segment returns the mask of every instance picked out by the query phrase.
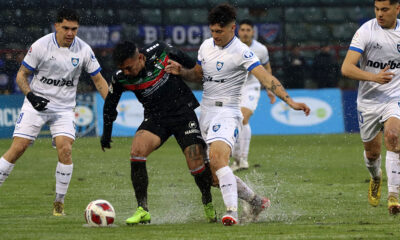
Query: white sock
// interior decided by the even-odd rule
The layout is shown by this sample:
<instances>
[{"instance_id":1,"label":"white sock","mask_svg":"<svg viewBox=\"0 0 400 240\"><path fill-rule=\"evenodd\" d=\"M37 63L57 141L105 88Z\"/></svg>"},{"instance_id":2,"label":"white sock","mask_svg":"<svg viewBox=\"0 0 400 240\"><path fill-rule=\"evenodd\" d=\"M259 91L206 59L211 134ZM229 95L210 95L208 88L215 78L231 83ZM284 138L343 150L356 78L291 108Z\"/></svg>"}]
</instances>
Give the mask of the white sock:
<instances>
[{"instance_id":1,"label":"white sock","mask_svg":"<svg viewBox=\"0 0 400 240\"><path fill-rule=\"evenodd\" d=\"M13 169L15 164L13 164L9 162L2 157L0 159L0 185L1 187L3 183L9 175Z\"/></svg>"},{"instance_id":2,"label":"white sock","mask_svg":"<svg viewBox=\"0 0 400 240\"><path fill-rule=\"evenodd\" d=\"M216 171L216 175L219 181L219 183L223 199L227 210L236 211L237 211L238 201L237 183L234 175L231 169L227 166L226 166Z\"/></svg>"},{"instance_id":3,"label":"white sock","mask_svg":"<svg viewBox=\"0 0 400 240\"><path fill-rule=\"evenodd\" d=\"M363 155L366 166L369 171L372 178L374 179L378 177L379 177L381 164L381 156L379 156L379 158L373 161L370 161L366 156L366 152L364 151Z\"/></svg>"},{"instance_id":4,"label":"white sock","mask_svg":"<svg viewBox=\"0 0 400 240\"><path fill-rule=\"evenodd\" d=\"M400 182L400 161L399 154L391 151L387 151L386 154L386 168L388 180L388 192L391 193L397 193L399 192Z\"/></svg>"},{"instance_id":5,"label":"white sock","mask_svg":"<svg viewBox=\"0 0 400 240\"><path fill-rule=\"evenodd\" d=\"M73 168L73 164L69 165L61 164L63 163L58 162L56 169L55 178L56 176L56 202L64 202L64 197L67 192L70 181L72 176Z\"/></svg>"},{"instance_id":6,"label":"white sock","mask_svg":"<svg viewBox=\"0 0 400 240\"><path fill-rule=\"evenodd\" d=\"M247 202L249 202L254 199L255 194L252 189L249 188L239 177L235 176L237 184L238 198L239 198Z\"/></svg>"},{"instance_id":7,"label":"white sock","mask_svg":"<svg viewBox=\"0 0 400 240\"><path fill-rule=\"evenodd\" d=\"M251 128L249 124L245 124L247 125L243 125L242 130L239 136L239 147L240 151L239 155L241 160L247 161L248 157L250 144L251 138Z\"/></svg>"}]
</instances>

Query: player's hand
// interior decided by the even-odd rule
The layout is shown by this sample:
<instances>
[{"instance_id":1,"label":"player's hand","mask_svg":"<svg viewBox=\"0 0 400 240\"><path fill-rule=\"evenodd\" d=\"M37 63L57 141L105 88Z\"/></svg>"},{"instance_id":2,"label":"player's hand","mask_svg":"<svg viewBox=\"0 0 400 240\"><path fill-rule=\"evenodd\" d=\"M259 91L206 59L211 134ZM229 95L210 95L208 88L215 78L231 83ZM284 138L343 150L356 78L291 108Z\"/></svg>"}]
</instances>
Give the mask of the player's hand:
<instances>
[{"instance_id":1,"label":"player's hand","mask_svg":"<svg viewBox=\"0 0 400 240\"><path fill-rule=\"evenodd\" d=\"M101 142L100 140L102 151L105 152L105 149L111 149L111 141L112 143L111 137L106 136L103 134L101 138Z\"/></svg>"},{"instance_id":2,"label":"player's hand","mask_svg":"<svg viewBox=\"0 0 400 240\"><path fill-rule=\"evenodd\" d=\"M395 74L392 72L388 72L386 71L390 69L390 67L388 64L386 67L373 77L375 78L371 81L373 81L380 84L385 84L390 82Z\"/></svg>"},{"instance_id":3,"label":"player's hand","mask_svg":"<svg viewBox=\"0 0 400 240\"><path fill-rule=\"evenodd\" d=\"M270 100L270 104L274 104L276 102L276 98L275 94L274 94L269 90L267 90L267 94Z\"/></svg>"},{"instance_id":4,"label":"player's hand","mask_svg":"<svg viewBox=\"0 0 400 240\"><path fill-rule=\"evenodd\" d=\"M304 103L292 102L288 105L293 109L296 110L300 110L304 112L306 116L308 116L310 112L310 108Z\"/></svg>"},{"instance_id":5,"label":"player's hand","mask_svg":"<svg viewBox=\"0 0 400 240\"><path fill-rule=\"evenodd\" d=\"M30 91L27 95L27 98L35 109L38 111L43 111L47 109L46 106L49 101L48 99L38 96L31 92Z\"/></svg>"},{"instance_id":6,"label":"player's hand","mask_svg":"<svg viewBox=\"0 0 400 240\"><path fill-rule=\"evenodd\" d=\"M165 71L168 73L176 75L180 75L182 69L182 65L177 62L172 60L168 60L168 64L165 68Z\"/></svg>"}]
</instances>

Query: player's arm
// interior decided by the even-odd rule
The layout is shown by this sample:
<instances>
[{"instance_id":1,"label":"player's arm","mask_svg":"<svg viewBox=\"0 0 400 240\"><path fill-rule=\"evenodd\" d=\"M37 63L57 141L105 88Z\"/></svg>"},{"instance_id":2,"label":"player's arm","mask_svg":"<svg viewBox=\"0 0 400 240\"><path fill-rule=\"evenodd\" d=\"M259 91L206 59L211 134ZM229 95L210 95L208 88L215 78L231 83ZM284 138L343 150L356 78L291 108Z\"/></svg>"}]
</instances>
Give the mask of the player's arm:
<instances>
[{"instance_id":1,"label":"player's arm","mask_svg":"<svg viewBox=\"0 0 400 240\"><path fill-rule=\"evenodd\" d=\"M110 142L111 143L112 130L113 122L116 120L118 113L116 109L121 96L123 91L122 87L120 86L116 80L116 79L118 75L114 75L110 84L109 90L107 96L106 94L105 102L103 108L103 134L101 138L101 146L103 151L105 151L105 148L111 148Z\"/></svg>"},{"instance_id":2,"label":"player's arm","mask_svg":"<svg viewBox=\"0 0 400 240\"><path fill-rule=\"evenodd\" d=\"M306 114L304 115L309 115L310 111L310 109L306 104L302 103L295 102L289 95L284 88L277 78L276 78L267 71L263 66L259 65L258 66L252 69L251 72L261 83L261 84L289 105L292 109L297 110L301 110Z\"/></svg>"},{"instance_id":3,"label":"player's arm","mask_svg":"<svg viewBox=\"0 0 400 240\"><path fill-rule=\"evenodd\" d=\"M106 81L103 77L100 72L93 76L91 76L91 78L96 88L104 100L106 98L108 91L108 86Z\"/></svg>"},{"instance_id":4,"label":"player's arm","mask_svg":"<svg viewBox=\"0 0 400 240\"><path fill-rule=\"evenodd\" d=\"M270 100L270 103L273 104L276 102L276 98L274 94L269 90L266 87L267 94ZM269 61L268 63L264 65L264 67L267 71L268 72L272 75L272 69Z\"/></svg>"},{"instance_id":5,"label":"player's arm","mask_svg":"<svg viewBox=\"0 0 400 240\"><path fill-rule=\"evenodd\" d=\"M49 101L48 99L35 95L31 90L30 86L29 85L28 78L32 73L33 72L23 65L22 64L17 74L16 81L21 91L25 94L32 105L37 111L43 111L47 109L46 106Z\"/></svg>"},{"instance_id":6,"label":"player's arm","mask_svg":"<svg viewBox=\"0 0 400 240\"><path fill-rule=\"evenodd\" d=\"M347 77L355 80L364 81L370 81L375 82L381 84L383 84L387 83L391 81L393 76L394 76L394 73L386 71L389 70L390 66L388 65L382 70L378 73L377 74L361 70L357 65L358 62L361 56L361 53L352 50L348 50L348 51L342 65L341 71L343 75Z\"/></svg>"},{"instance_id":7,"label":"player's arm","mask_svg":"<svg viewBox=\"0 0 400 240\"><path fill-rule=\"evenodd\" d=\"M168 73L181 76L183 78L188 81L193 82L201 82L203 77L203 73L202 68L199 64L196 63L196 64L193 68L189 69L185 68L179 63L175 61L171 60L169 60L167 65L165 69L167 73Z\"/></svg>"}]
</instances>

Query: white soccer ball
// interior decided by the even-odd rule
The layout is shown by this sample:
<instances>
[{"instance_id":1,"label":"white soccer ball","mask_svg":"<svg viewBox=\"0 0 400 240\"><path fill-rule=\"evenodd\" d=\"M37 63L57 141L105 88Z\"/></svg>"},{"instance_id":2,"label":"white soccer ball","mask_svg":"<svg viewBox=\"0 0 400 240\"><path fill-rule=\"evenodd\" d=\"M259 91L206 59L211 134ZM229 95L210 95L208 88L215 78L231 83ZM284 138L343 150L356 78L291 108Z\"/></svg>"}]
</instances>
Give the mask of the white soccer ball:
<instances>
[{"instance_id":1,"label":"white soccer ball","mask_svg":"<svg viewBox=\"0 0 400 240\"><path fill-rule=\"evenodd\" d=\"M91 226L98 226L102 227L112 225L114 221L115 217L115 212L113 207L109 202L105 200L99 199L100 200L96 200L89 203L85 210L85 219L88 225Z\"/></svg>"}]
</instances>

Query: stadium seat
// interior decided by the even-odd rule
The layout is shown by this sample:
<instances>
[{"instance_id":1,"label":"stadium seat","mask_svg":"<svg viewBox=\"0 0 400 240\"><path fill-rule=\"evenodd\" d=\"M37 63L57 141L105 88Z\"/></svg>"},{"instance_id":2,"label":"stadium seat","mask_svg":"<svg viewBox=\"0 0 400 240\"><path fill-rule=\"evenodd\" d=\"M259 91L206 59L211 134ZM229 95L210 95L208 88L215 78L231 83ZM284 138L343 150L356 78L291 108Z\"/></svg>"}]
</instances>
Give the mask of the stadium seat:
<instances>
[{"instance_id":1,"label":"stadium seat","mask_svg":"<svg viewBox=\"0 0 400 240\"><path fill-rule=\"evenodd\" d=\"M145 7L160 7L161 5L161 0L150 0L152 1L146 0L138 0L138 1L140 5L140 6Z\"/></svg>"},{"instance_id":2,"label":"stadium seat","mask_svg":"<svg viewBox=\"0 0 400 240\"><path fill-rule=\"evenodd\" d=\"M352 38L358 28L359 27L357 23L347 23L345 24L341 24L333 25L332 28L332 34L335 39L340 40L347 41L351 41Z\"/></svg>"},{"instance_id":3,"label":"stadium seat","mask_svg":"<svg viewBox=\"0 0 400 240\"><path fill-rule=\"evenodd\" d=\"M331 32L328 26L326 25L312 25L312 26L309 30L310 40L323 41L327 41L331 39Z\"/></svg>"},{"instance_id":4,"label":"stadium seat","mask_svg":"<svg viewBox=\"0 0 400 240\"><path fill-rule=\"evenodd\" d=\"M190 14L193 12L187 10L187 9L178 8L176 9L167 9L165 12L166 16L165 17L165 24L187 24L191 22L191 18Z\"/></svg>"},{"instance_id":5,"label":"stadium seat","mask_svg":"<svg viewBox=\"0 0 400 240\"><path fill-rule=\"evenodd\" d=\"M271 8L266 10L266 14L264 15L259 16L257 20L262 23L271 22L280 22L283 14L284 14L283 10L280 8Z\"/></svg>"},{"instance_id":6,"label":"stadium seat","mask_svg":"<svg viewBox=\"0 0 400 240\"><path fill-rule=\"evenodd\" d=\"M238 9L237 10L237 17L238 21L240 21L244 19L249 19L253 21L257 20L256 19L255 17L251 16L248 8L240 8Z\"/></svg>"},{"instance_id":7,"label":"stadium seat","mask_svg":"<svg viewBox=\"0 0 400 240\"><path fill-rule=\"evenodd\" d=\"M180 0L163 0L164 6L167 7L184 7L186 5L185 2L186 1Z\"/></svg>"},{"instance_id":8,"label":"stadium seat","mask_svg":"<svg viewBox=\"0 0 400 240\"><path fill-rule=\"evenodd\" d=\"M157 8L156 9L152 8L153 9L141 9L140 11L142 16L138 22L142 24L146 23L147 24L161 25L162 21L162 19L161 10Z\"/></svg>"},{"instance_id":9,"label":"stadium seat","mask_svg":"<svg viewBox=\"0 0 400 240\"><path fill-rule=\"evenodd\" d=\"M209 7L207 0L185 0L187 6L194 7Z\"/></svg>"},{"instance_id":10,"label":"stadium seat","mask_svg":"<svg viewBox=\"0 0 400 240\"><path fill-rule=\"evenodd\" d=\"M298 8L287 8L285 12L285 17L286 21L291 22L302 22L305 14Z\"/></svg>"},{"instance_id":11,"label":"stadium seat","mask_svg":"<svg viewBox=\"0 0 400 240\"><path fill-rule=\"evenodd\" d=\"M311 7L309 8L297 8L298 11L302 11L304 15L304 18L306 21L315 22L323 21L325 18L325 16L322 8L316 7Z\"/></svg>"},{"instance_id":12,"label":"stadium seat","mask_svg":"<svg viewBox=\"0 0 400 240\"><path fill-rule=\"evenodd\" d=\"M187 10L189 11L189 15L191 18L191 22L195 24L207 24L208 10L204 9L190 9L192 10Z\"/></svg>"},{"instance_id":13,"label":"stadium seat","mask_svg":"<svg viewBox=\"0 0 400 240\"><path fill-rule=\"evenodd\" d=\"M326 7L325 10L327 21L332 22L345 22L347 19L347 13L346 9L342 8L340 8Z\"/></svg>"},{"instance_id":14,"label":"stadium seat","mask_svg":"<svg viewBox=\"0 0 400 240\"><path fill-rule=\"evenodd\" d=\"M290 24L286 24L286 33L288 40L290 40L296 42L303 41L307 39L308 39L308 30L309 26L307 24L303 23L292 23Z\"/></svg>"}]
</instances>

